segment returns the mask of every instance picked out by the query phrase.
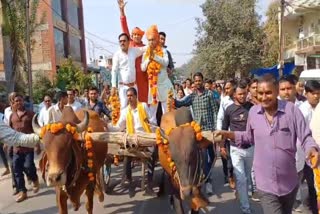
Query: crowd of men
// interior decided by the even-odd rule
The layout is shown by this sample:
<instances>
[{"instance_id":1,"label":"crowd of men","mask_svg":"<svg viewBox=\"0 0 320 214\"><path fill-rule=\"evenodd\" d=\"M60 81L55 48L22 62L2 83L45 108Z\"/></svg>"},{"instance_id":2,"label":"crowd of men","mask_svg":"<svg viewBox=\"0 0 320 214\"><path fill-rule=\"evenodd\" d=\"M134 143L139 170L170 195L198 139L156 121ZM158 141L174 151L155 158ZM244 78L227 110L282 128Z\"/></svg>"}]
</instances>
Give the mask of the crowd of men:
<instances>
[{"instance_id":1,"label":"crowd of men","mask_svg":"<svg viewBox=\"0 0 320 214\"><path fill-rule=\"evenodd\" d=\"M176 109L185 106L190 108L193 118L201 127L202 131L213 131L215 141L203 151L204 162L203 171L207 178L204 187L207 194L213 194L212 168L217 158L217 154L221 153L225 183L235 190L235 195L239 200L242 213L247 214L253 213L248 199L260 201L265 213L284 214L291 213L293 209L299 212L304 205L300 186L306 179L308 186L308 208L314 213L318 213L314 174L312 169L319 163L310 163L310 158L319 157L320 133L319 121L320 113L320 82L313 80L302 82L293 75L285 76L277 80L269 74L259 79L248 78L218 82L204 78L203 73L197 72L191 78L179 83L172 84L170 77L173 67L171 56L165 45L166 34L158 31L157 26L152 26L146 31L147 45L142 44L143 31L137 27L133 29L130 36L124 11L125 4L123 0L119 0L119 5L123 32L118 37L120 48L114 55L112 63L111 84L106 84L102 92L95 87L91 87L85 90L81 97L76 89L56 92L54 105L52 96L45 95L39 112L38 123L42 126L60 121L64 107L69 106L75 111L84 108L96 111L104 122L106 131L122 131L132 134L138 132L153 132L155 127L160 123L161 114L166 113L168 101L173 102ZM36 193L39 189L39 182L34 161L34 145L36 152L40 154L39 137L32 135L32 119L34 114L24 102L23 96L15 92L9 95L10 106L4 110L4 122L14 130L30 135L21 135L8 131L13 138L10 148L1 147L0 154L4 161L6 169L3 175L12 172L12 182L17 203L27 199L27 192L24 174ZM111 125L110 118L109 96L117 93L120 99L121 109L120 117L116 125ZM153 195L153 172L157 155L153 155L148 164L148 186L145 193ZM125 157L122 183L132 181L131 170L131 159ZM1 133L0 138L6 144L10 136ZM174 91L174 98L168 100L168 93ZM9 129L0 122L1 132ZM9 153L9 165L6 158L5 150ZM152 152L156 154L156 147Z\"/></svg>"}]
</instances>

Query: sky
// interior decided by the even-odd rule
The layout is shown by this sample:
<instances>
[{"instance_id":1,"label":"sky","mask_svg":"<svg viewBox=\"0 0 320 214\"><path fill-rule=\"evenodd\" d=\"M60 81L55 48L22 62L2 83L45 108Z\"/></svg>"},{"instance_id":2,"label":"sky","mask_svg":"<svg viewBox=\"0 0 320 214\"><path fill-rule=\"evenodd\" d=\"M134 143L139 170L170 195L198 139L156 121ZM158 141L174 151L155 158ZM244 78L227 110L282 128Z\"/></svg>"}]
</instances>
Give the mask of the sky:
<instances>
[{"instance_id":1,"label":"sky","mask_svg":"<svg viewBox=\"0 0 320 214\"><path fill-rule=\"evenodd\" d=\"M132 28L137 26L145 30L151 25L156 24L159 30L167 33L167 43L168 49L172 54L177 68L187 62L192 56L192 52L196 38L196 30L197 24L194 18L203 18L200 6L205 0L127 0L126 10L125 8L130 33ZM120 20L120 13L118 7L117 0L83 0L84 14L85 34L86 40L87 58L96 58L101 55L111 56L119 48L117 36L121 33ZM262 16L264 14L271 0L259 0L257 9ZM143 39L146 44L145 36Z\"/></svg>"}]
</instances>

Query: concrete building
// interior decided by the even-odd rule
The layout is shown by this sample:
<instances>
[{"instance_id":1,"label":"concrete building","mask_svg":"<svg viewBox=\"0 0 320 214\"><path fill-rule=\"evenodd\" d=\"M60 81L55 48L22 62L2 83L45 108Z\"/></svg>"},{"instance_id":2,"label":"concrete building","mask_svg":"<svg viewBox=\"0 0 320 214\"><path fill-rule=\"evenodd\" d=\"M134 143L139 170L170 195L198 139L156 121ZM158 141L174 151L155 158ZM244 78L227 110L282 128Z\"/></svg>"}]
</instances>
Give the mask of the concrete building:
<instances>
[{"instance_id":1,"label":"concrete building","mask_svg":"<svg viewBox=\"0 0 320 214\"><path fill-rule=\"evenodd\" d=\"M320 68L320 0L288 0L285 12L284 23L285 45L285 52L284 57L285 61L293 61L297 67L298 71L310 69Z\"/></svg>"},{"instance_id":2,"label":"concrete building","mask_svg":"<svg viewBox=\"0 0 320 214\"><path fill-rule=\"evenodd\" d=\"M51 78L56 74L57 69L61 64L65 58L69 56L73 58L74 62L85 70L86 70L86 60L85 43L84 30L83 11L82 0L40 0L37 13L38 22L44 13L44 19L43 23L36 31L33 35L34 44L32 48L32 64L33 76L38 72L43 72ZM2 38L0 38L0 79L3 75L3 57Z\"/></svg>"}]
</instances>

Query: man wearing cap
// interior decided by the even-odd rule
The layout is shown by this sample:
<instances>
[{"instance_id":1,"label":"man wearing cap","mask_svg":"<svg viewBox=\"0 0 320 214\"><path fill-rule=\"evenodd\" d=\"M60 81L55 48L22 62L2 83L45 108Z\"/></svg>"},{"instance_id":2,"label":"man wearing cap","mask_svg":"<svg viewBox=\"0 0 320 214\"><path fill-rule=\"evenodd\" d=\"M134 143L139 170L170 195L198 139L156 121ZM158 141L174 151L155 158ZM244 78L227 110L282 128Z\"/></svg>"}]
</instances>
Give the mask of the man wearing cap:
<instances>
[{"instance_id":1,"label":"man wearing cap","mask_svg":"<svg viewBox=\"0 0 320 214\"><path fill-rule=\"evenodd\" d=\"M138 91L138 100L141 102L146 102L147 104L148 98L148 79L146 73L145 73L141 71L141 67L142 57L138 57L135 62L136 74L136 80ZM144 35L144 31L142 31L139 27L135 27L132 31L131 36L129 47L141 47L145 46L142 41L142 39ZM120 17L122 32L127 34L130 36L129 30L126 17L125 15L124 8L126 4L123 0L118 0L119 7L120 11Z\"/></svg>"},{"instance_id":2,"label":"man wearing cap","mask_svg":"<svg viewBox=\"0 0 320 214\"><path fill-rule=\"evenodd\" d=\"M170 90L174 91L173 86L168 76L167 69L168 63L169 61L167 52L165 48L161 47L159 40L159 33L156 25L152 25L148 30L146 34L148 41L148 47L147 51L143 54L141 67L143 72L144 70L148 76L149 89L148 98L148 104L150 104L150 113L151 115L150 122L157 125L156 115L159 102L161 103L162 112L165 113L167 110L167 97Z\"/></svg>"}]
</instances>

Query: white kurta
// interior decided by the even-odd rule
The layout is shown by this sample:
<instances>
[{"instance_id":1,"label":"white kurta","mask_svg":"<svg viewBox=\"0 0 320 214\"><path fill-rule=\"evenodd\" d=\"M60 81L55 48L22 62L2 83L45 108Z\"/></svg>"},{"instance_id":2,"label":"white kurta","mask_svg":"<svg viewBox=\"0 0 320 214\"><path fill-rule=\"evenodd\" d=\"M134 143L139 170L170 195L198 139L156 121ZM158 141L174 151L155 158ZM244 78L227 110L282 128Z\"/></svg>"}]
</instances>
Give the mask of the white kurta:
<instances>
[{"instance_id":1,"label":"white kurta","mask_svg":"<svg viewBox=\"0 0 320 214\"><path fill-rule=\"evenodd\" d=\"M157 95L157 101L162 102L166 102L167 100L168 93L171 88L173 92L174 90L173 86L168 76L167 72L167 68L169 61L166 49L162 48L163 50L163 57L161 57L157 55L154 56L154 60L161 64L161 69L159 74L158 75L158 79L157 88L158 86ZM142 71L146 72L147 71L147 67L150 61L150 59L146 57L145 58L145 53L143 56L143 60L141 66ZM148 103L151 104L153 100L153 99L150 87L149 88Z\"/></svg>"},{"instance_id":2,"label":"white kurta","mask_svg":"<svg viewBox=\"0 0 320 214\"><path fill-rule=\"evenodd\" d=\"M75 101L71 104L68 103L66 106L68 106L72 107L73 111L75 112L80 109L82 108L82 104L80 103L81 102Z\"/></svg>"}]
</instances>

